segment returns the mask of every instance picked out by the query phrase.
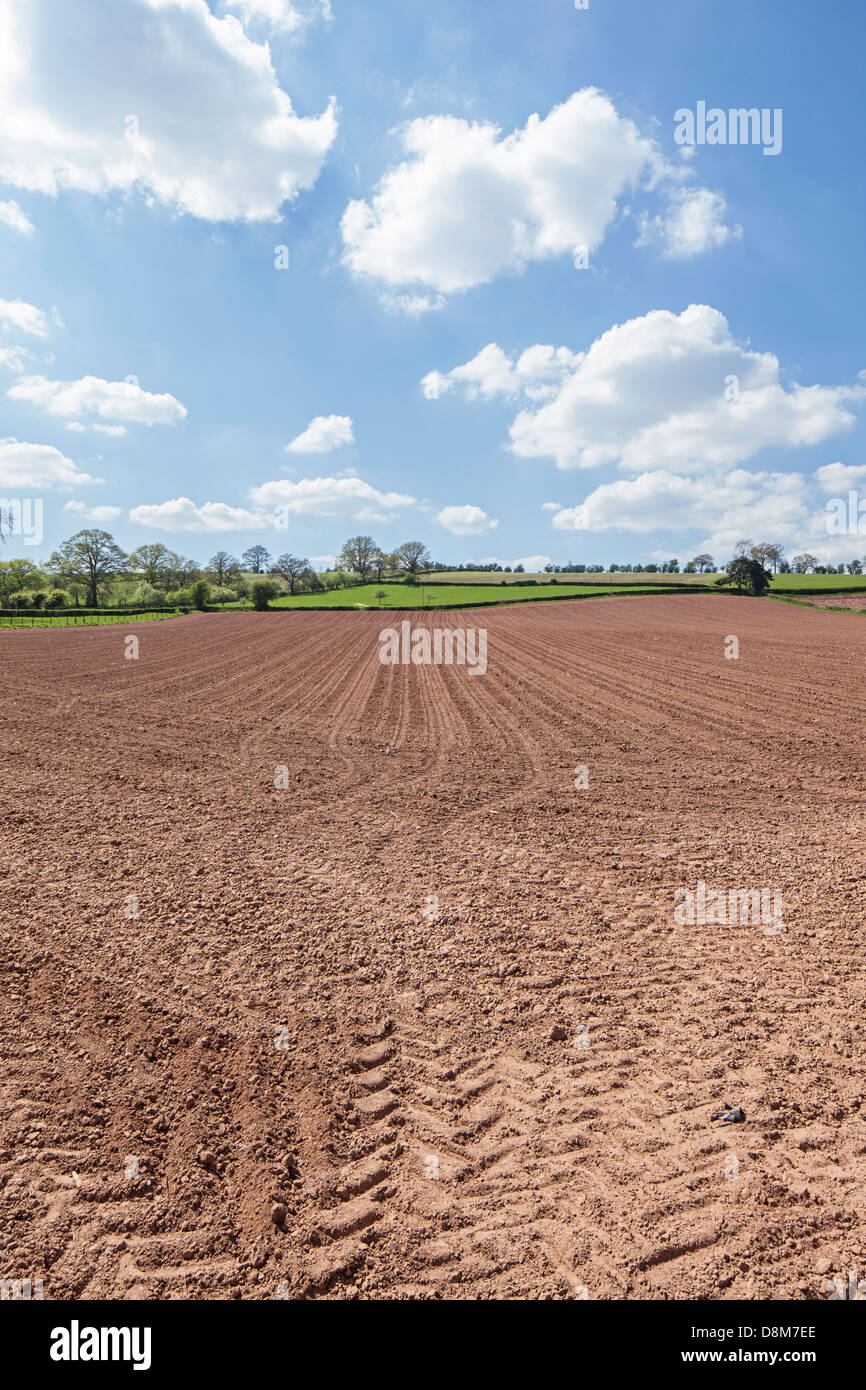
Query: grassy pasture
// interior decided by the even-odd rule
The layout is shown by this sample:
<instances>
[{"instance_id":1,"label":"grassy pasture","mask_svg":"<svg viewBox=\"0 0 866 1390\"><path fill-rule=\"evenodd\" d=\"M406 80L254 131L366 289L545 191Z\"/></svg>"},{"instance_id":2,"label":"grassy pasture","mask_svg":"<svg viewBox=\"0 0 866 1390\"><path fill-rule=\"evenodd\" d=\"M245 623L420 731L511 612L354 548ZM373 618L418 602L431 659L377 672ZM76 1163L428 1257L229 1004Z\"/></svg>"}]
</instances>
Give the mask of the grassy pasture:
<instances>
[{"instance_id":1,"label":"grassy pasture","mask_svg":"<svg viewBox=\"0 0 866 1390\"><path fill-rule=\"evenodd\" d=\"M632 585L547 584L516 589L512 586L493 586L446 584L408 586L384 582L380 585L375 583L318 594L297 595L293 598L287 595L272 601L271 608L339 608L428 609L443 607L483 606L509 603L537 601L541 599L581 598L612 593L654 592L657 586L642 588ZM376 596L381 588L386 596L380 603Z\"/></svg>"}]
</instances>

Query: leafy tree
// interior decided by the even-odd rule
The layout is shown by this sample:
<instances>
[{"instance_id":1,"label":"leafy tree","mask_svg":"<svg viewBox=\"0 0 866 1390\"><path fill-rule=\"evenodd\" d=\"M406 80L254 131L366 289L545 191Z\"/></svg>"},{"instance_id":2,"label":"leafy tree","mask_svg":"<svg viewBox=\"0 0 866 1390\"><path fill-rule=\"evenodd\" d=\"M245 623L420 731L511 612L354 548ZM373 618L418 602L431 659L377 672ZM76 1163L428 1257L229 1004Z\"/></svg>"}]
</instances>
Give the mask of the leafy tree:
<instances>
[{"instance_id":1,"label":"leafy tree","mask_svg":"<svg viewBox=\"0 0 866 1390\"><path fill-rule=\"evenodd\" d=\"M210 595L210 587L204 579L198 579L192 585L189 592L191 601L195 608L202 611L206 608Z\"/></svg>"},{"instance_id":2,"label":"leafy tree","mask_svg":"<svg viewBox=\"0 0 866 1390\"><path fill-rule=\"evenodd\" d=\"M239 568L239 563L236 557L221 549L211 559L208 564L208 572L216 579L218 586L223 586Z\"/></svg>"},{"instance_id":3,"label":"leafy tree","mask_svg":"<svg viewBox=\"0 0 866 1390\"><path fill-rule=\"evenodd\" d=\"M795 573L802 574L813 572L818 563L816 557L809 553L804 553L794 557L791 563Z\"/></svg>"},{"instance_id":4,"label":"leafy tree","mask_svg":"<svg viewBox=\"0 0 866 1390\"><path fill-rule=\"evenodd\" d=\"M395 552L398 568L409 574L417 575L420 570L428 569L432 563L432 557L424 544L419 541L408 541L399 546Z\"/></svg>"},{"instance_id":5,"label":"leafy tree","mask_svg":"<svg viewBox=\"0 0 866 1390\"><path fill-rule=\"evenodd\" d=\"M258 580L253 583L251 591L253 605L256 611L267 611L270 600L276 597L279 591L276 584L267 580Z\"/></svg>"},{"instance_id":6,"label":"leafy tree","mask_svg":"<svg viewBox=\"0 0 866 1390\"><path fill-rule=\"evenodd\" d=\"M5 605L10 594L26 589L43 589L47 587L47 579L34 563L21 558L0 562L0 601Z\"/></svg>"},{"instance_id":7,"label":"leafy tree","mask_svg":"<svg viewBox=\"0 0 866 1390\"><path fill-rule=\"evenodd\" d=\"M771 584L771 575L758 560L745 556L737 556L730 562L727 573L716 582L721 586L733 584L739 593L746 593L756 597L762 595Z\"/></svg>"},{"instance_id":8,"label":"leafy tree","mask_svg":"<svg viewBox=\"0 0 866 1390\"><path fill-rule=\"evenodd\" d=\"M380 609L381 607L382 601L387 597L387 593L384 589L380 588L375 592L375 597L378 601Z\"/></svg>"},{"instance_id":9,"label":"leafy tree","mask_svg":"<svg viewBox=\"0 0 866 1390\"><path fill-rule=\"evenodd\" d=\"M82 583L86 586L87 606L98 607L99 593L108 586L113 578L126 570L127 557L108 532L97 529L86 529L77 533L63 544L58 551L53 553L47 568L64 582Z\"/></svg>"},{"instance_id":10,"label":"leafy tree","mask_svg":"<svg viewBox=\"0 0 866 1390\"><path fill-rule=\"evenodd\" d=\"M266 566L271 560L270 554L265 546L257 544L243 552L242 560L252 573L259 574L264 572Z\"/></svg>"},{"instance_id":11,"label":"leafy tree","mask_svg":"<svg viewBox=\"0 0 866 1390\"><path fill-rule=\"evenodd\" d=\"M309 562L307 558L299 558L286 552L278 558L272 568L272 573L277 573L289 583L291 595L295 595L295 586L297 582L309 569Z\"/></svg>"},{"instance_id":12,"label":"leafy tree","mask_svg":"<svg viewBox=\"0 0 866 1390\"><path fill-rule=\"evenodd\" d=\"M128 566L130 571L141 574L143 580L155 588L158 584L167 582L170 577L173 554L162 542L140 546L129 555Z\"/></svg>"},{"instance_id":13,"label":"leafy tree","mask_svg":"<svg viewBox=\"0 0 866 1390\"><path fill-rule=\"evenodd\" d=\"M359 535L348 539L343 546L338 557L338 564L360 575L361 579L366 579L374 567L375 557L382 552L370 536L363 536Z\"/></svg>"},{"instance_id":14,"label":"leafy tree","mask_svg":"<svg viewBox=\"0 0 866 1390\"><path fill-rule=\"evenodd\" d=\"M702 573L712 571L715 563L712 556L708 553L701 553L695 557L691 563L697 572Z\"/></svg>"}]
</instances>

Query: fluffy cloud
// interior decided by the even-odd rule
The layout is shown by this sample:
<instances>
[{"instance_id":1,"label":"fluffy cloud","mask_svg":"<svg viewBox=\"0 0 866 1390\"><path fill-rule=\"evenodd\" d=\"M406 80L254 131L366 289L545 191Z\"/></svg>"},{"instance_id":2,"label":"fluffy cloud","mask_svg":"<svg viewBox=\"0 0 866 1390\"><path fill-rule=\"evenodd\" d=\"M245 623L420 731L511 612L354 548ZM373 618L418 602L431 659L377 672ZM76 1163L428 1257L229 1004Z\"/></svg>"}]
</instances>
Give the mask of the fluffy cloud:
<instances>
[{"instance_id":1,"label":"fluffy cloud","mask_svg":"<svg viewBox=\"0 0 866 1390\"><path fill-rule=\"evenodd\" d=\"M64 186L96 194L140 188L169 206L206 220L275 220L283 203L314 183L337 132L334 101L318 117L299 118L277 80L267 45L252 42L235 16L216 17L203 0L129 0L108 6L100 0L40 0L4 0L0 15L0 78L5 92L0 117L0 179L15 186L54 195Z\"/></svg>"},{"instance_id":2,"label":"fluffy cloud","mask_svg":"<svg viewBox=\"0 0 866 1390\"><path fill-rule=\"evenodd\" d=\"M415 498L392 492L380 492L359 478L351 477L327 477L297 481L273 480L249 490L249 497L256 506L263 508L284 509L287 513L326 517L351 517L365 521L384 522L391 519L396 512L415 503Z\"/></svg>"},{"instance_id":3,"label":"fluffy cloud","mask_svg":"<svg viewBox=\"0 0 866 1390\"><path fill-rule=\"evenodd\" d=\"M524 127L503 138L499 128L446 115L411 120L399 132L405 159L383 176L370 200L352 200L343 215L344 264L356 275L369 276L390 286L422 286L446 295L488 282L502 274L520 272L531 262L598 247L619 210L620 199L627 189L666 183L675 176L655 143L619 114L606 94L588 87L573 94L543 117L531 115ZM700 214L713 231L704 237L706 247L721 243L721 203ZM675 207L668 215L690 226L700 220L693 204ZM684 253L695 253L693 234ZM672 255L677 237L667 238Z\"/></svg>"},{"instance_id":4,"label":"fluffy cloud","mask_svg":"<svg viewBox=\"0 0 866 1390\"><path fill-rule=\"evenodd\" d=\"M742 536L770 531L784 539L793 538L808 519L810 509L807 479L797 473L750 473L739 468L720 479L695 479L656 469L632 479L623 479L598 486L579 507L563 509L552 517L553 529L600 531L618 529L644 535L661 530L701 532L726 535L731 545Z\"/></svg>"},{"instance_id":5,"label":"fluffy cloud","mask_svg":"<svg viewBox=\"0 0 866 1390\"><path fill-rule=\"evenodd\" d=\"M817 469L814 475L821 492L830 495L835 495L851 489L856 489L866 478L866 465L848 466L840 462L836 462Z\"/></svg>"},{"instance_id":6,"label":"fluffy cloud","mask_svg":"<svg viewBox=\"0 0 866 1390\"><path fill-rule=\"evenodd\" d=\"M242 508L235 508L223 503L207 502L199 507L188 498L180 497L160 504L150 505L140 505L130 510L129 518L132 522L154 529L172 532L201 532L214 533L257 529L264 525L271 524L267 518Z\"/></svg>"},{"instance_id":7,"label":"fluffy cloud","mask_svg":"<svg viewBox=\"0 0 866 1390\"><path fill-rule=\"evenodd\" d=\"M635 245L659 244L666 258L686 259L724 245L728 240L742 238L742 226L729 227L726 222L727 204L723 195L704 188L682 188L672 195L668 208L664 213L651 217L645 213L640 218L641 234Z\"/></svg>"},{"instance_id":8,"label":"fluffy cloud","mask_svg":"<svg viewBox=\"0 0 866 1390\"><path fill-rule=\"evenodd\" d=\"M770 446L791 447L816 444L853 426L856 417L847 407L866 397L865 386L783 386L777 357L753 351L736 342L722 313L708 306L691 305L679 315L660 309L607 330L585 351L569 358L548 347L535 348L541 364L536 374L516 370L528 357L524 352L514 367L495 345L489 345L477 359L445 375L431 373L425 380L427 395L441 394L443 382L462 381L469 394L512 393L517 385L534 405L520 410L510 428L510 449L521 458L553 458L560 469L589 468L614 463L627 473L658 469L685 473L735 467ZM485 358L490 370L479 376L479 358ZM550 380L555 367L560 381Z\"/></svg>"},{"instance_id":9,"label":"fluffy cloud","mask_svg":"<svg viewBox=\"0 0 866 1390\"><path fill-rule=\"evenodd\" d=\"M544 571L545 566L552 563L551 558L545 555L531 555L508 562L513 569L521 565L527 574L540 573Z\"/></svg>"},{"instance_id":10,"label":"fluffy cloud","mask_svg":"<svg viewBox=\"0 0 866 1390\"><path fill-rule=\"evenodd\" d=\"M352 418L346 416L331 415L315 417L304 431L285 447L287 452L296 453L315 453L326 452L354 442Z\"/></svg>"},{"instance_id":11,"label":"fluffy cloud","mask_svg":"<svg viewBox=\"0 0 866 1390\"><path fill-rule=\"evenodd\" d=\"M242 21L246 27L263 26L276 33L296 33L317 17L332 19L330 0L312 0L312 3L296 4L289 0L224 0L224 9L239 12Z\"/></svg>"},{"instance_id":12,"label":"fluffy cloud","mask_svg":"<svg viewBox=\"0 0 866 1390\"><path fill-rule=\"evenodd\" d=\"M33 233L34 228L33 224L15 200L9 201L0 201L0 223L5 225L23 234Z\"/></svg>"},{"instance_id":13,"label":"fluffy cloud","mask_svg":"<svg viewBox=\"0 0 866 1390\"><path fill-rule=\"evenodd\" d=\"M421 388L427 399L437 399L457 387L469 399L482 398L491 399L497 396L516 397L522 394L531 399L543 399L556 395L558 386L579 363L579 357L566 348L538 345L529 348L515 361L496 344L490 343L468 362L446 373L431 371L422 379Z\"/></svg>"},{"instance_id":14,"label":"fluffy cloud","mask_svg":"<svg viewBox=\"0 0 866 1390\"><path fill-rule=\"evenodd\" d=\"M64 491L79 485L101 483L102 479L94 478L78 469L74 462L52 446L40 445L22 442L12 438L0 439L0 487L7 489L31 488L36 489L57 488Z\"/></svg>"},{"instance_id":15,"label":"fluffy cloud","mask_svg":"<svg viewBox=\"0 0 866 1390\"><path fill-rule=\"evenodd\" d=\"M456 535L476 535L495 529L498 525L498 520L490 518L487 513L476 505L448 505L439 512L436 519L443 527Z\"/></svg>"},{"instance_id":16,"label":"fluffy cloud","mask_svg":"<svg viewBox=\"0 0 866 1390\"><path fill-rule=\"evenodd\" d=\"M91 522L101 525L115 520L122 515L122 508L110 505L96 506L89 506L82 502L73 500L66 503L64 509L80 520Z\"/></svg>"},{"instance_id":17,"label":"fluffy cloud","mask_svg":"<svg viewBox=\"0 0 866 1390\"><path fill-rule=\"evenodd\" d=\"M42 310L22 300L9 301L0 299L0 323L3 327L11 326L22 332L39 337L47 337L49 332L48 317Z\"/></svg>"},{"instance_id":18,"label":"fluffy cloud","mask_svg":"<svg viewBox=\"0 0 866 1390\"><path fill-rule=\"evenodd\" d=\"M187 408L170 394L152 394L131 381L112 382L88 375L76 381L53 381L40 376L23 377L7 392L8 398L30 403L51 416L66 417L95 416L102 421L120 421L149 424L174 424L186 418ZM104 432L117 433L118 429L104 429Z\"/></svg>"}]
</instances>

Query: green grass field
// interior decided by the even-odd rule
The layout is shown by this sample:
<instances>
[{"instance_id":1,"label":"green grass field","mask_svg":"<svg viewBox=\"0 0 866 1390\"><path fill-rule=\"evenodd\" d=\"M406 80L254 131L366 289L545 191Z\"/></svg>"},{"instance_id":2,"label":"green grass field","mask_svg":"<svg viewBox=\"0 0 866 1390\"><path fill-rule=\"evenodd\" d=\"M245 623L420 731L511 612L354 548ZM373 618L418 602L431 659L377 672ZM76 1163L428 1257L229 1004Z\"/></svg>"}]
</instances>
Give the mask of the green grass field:
<instances>
[{"instance_id":1,"label":"green grass field","mask_svg":"<svg viewBox=\"0 0 866 1390\"><path fill-rule=\"evenodd\" d=\"M273 601L271 608L347 608L418 609L537 601L541 599L581 598L612 593L654 592L657 585L644 588L633 585L586 585L548 584L518 589L508 586L492 586L445 584L410 586L385 582L380 585L374 583L347 589L291 597L287 595ZM376 596L380 588L386 594L381 603Z\"/></svg>"},{"instance_id":2,"label":"green grass field","mask_svg":"<svg viewBox=\"0 0 866 1390\"><path fill-rule=\"evenodd\" d=\"M695 575L675 574L594 573L590 574L561 574L553 577L558 581L556 587L564 583L571 585L588 585L606 588L609 581L623 587L663 585L672 583L705 585L715 578L714 574ZM443 571L424 578L424 585L441 583L499 585L503 582L510 585L533 580L548 585L552 576L544 573L511 574L493 573L482 571Z\"/></svg>"},{"instance_id":3,"label":"green grass field","mask_svg":"<svg viewBox=\"0 0 866 1390\"><path fill-rule=\"evenodd\" d=\"M771 588L774 593L816 590L827 593L866 590L866 575L779 574L774 576Z\"/></svg>"},{"instance_id":4,"label":"green grass field","mask_svg":"<svg viewBox=\"0 0 866 1390\"><path fill-rule=\"evenodd\" d=\"M57 615L49 613L29 614L17 614L13 612L0 612L0 628L67 627L93 626L116 623L124 623L128 625L139 622L165 619L178 616L175 610L169 609L137 614L108 614L90 613L71 615Z\"/></svg>"}]
</instances>

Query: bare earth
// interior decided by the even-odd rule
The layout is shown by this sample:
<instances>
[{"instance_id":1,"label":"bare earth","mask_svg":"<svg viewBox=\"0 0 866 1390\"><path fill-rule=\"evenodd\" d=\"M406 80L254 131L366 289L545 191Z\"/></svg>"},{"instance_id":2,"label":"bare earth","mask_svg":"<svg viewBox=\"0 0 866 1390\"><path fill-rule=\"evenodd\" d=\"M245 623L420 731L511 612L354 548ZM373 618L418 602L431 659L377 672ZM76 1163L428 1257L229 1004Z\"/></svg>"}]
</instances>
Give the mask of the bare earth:
<instances>
[{"instance_id":1,"label":"bare earth","mask_svg":"<svg viewBox=\"0 0 866 1390\"><path fill-rule=\"evenodd\" d=\"M863 918L866 628L850 616L727 596L606 599L410 617L415 624L487 627L489 671L380 666L377 633L403 614L313 612L196 616L139 626L140 659L125 660L123 627L2 632L2 1075L0 1079L0 1275L44 1280L44 1298L432 1298L825 1299L830 1279L866 1269ZM717 887L781 889L785 926L775 937L758 926L676 925L673 893L700 880ZM719 1127L709 1117L726 1102L746 1110L745 1123ZM727 635L739 636L740 660L723 658ZM587 765L590 787L575 790L575 766ZM278 766L288 767L288 789L274 788Z\"/></svg>"}]
</instances>

